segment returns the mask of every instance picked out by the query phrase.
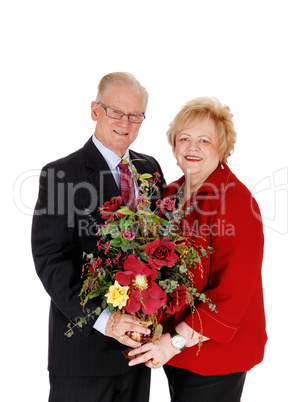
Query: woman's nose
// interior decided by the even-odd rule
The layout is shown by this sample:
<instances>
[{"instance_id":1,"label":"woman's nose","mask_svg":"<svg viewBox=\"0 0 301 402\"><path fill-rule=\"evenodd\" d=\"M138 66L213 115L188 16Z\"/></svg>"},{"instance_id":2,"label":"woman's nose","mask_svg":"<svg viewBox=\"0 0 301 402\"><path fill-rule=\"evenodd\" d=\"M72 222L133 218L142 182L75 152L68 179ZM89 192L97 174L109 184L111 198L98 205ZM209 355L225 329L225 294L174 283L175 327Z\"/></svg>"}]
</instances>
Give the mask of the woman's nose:
<instances>
[{"instance_id":1,"label":"woman's nose","mask_svg":"<svg viewBox=\"0 0 301 402\"><path fill-rule=\"evenodd\" d=\"M200 150L200 145L198 141L192 140L189 142L188 149L195 150Z\"/></svg>"}]
</instances>

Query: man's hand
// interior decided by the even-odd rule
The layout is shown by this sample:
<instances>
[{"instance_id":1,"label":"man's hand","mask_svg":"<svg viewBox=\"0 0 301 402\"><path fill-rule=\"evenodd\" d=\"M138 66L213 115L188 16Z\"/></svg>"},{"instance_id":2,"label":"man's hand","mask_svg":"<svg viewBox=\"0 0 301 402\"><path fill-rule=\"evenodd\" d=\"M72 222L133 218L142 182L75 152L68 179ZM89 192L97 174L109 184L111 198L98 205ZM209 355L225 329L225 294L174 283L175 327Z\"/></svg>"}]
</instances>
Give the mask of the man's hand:
<instances>
[{"instance_id":1,"label":"man's hand","mask_svg":"<svg viewBox=\"0 0 301 402\"><path fill-rule=\"evenodd\" d=\"M105 335L111 337L115 339L119 342L131 348L135 348L141 346L141 343L137 342L133 340L125 334L128 331L132 331L137 332L143 334L150 334L150 329L139 323L142 321L138 317L128 314L122 314L112 313L108 319L105 330Z\"/></svg>"}]
</instances>

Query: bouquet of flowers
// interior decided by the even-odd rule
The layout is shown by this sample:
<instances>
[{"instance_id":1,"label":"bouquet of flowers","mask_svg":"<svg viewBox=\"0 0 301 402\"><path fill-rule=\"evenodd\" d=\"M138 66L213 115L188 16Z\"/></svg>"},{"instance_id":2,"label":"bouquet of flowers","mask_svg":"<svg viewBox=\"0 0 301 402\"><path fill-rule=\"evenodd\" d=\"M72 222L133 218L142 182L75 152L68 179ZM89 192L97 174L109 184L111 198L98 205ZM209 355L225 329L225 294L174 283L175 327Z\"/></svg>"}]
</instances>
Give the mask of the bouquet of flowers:
<instances>
[{"instance_id":1,"label":"bouquet of flowers","mask_svg":"<svg viewBox=\"0 0 301 402\"><path fill-rule=\"evenodd\" d=\"M133 176L140 182L139 195L135 200L136 210L132 211L127 207L122 205L122 199L119 195L104 203L100 211L104 224L99 229L95 250L91 254L84 253L85 264L83 266L83 284L80 294L82 307L85 307L89 300L98 297L100 301L99 307L93 311L86 309L88 315L84 317L77 317L75 325L69 324L69 330L64 334L72 337L74 326L82 327L93 314L99 315L101 311L108 307L110 312L131 313L137 315L153 327L153 339L158 339L162 332L162 328L158 321L158 314L173 315L187 305L193 309L196 300L208 303L211 309L215 310L216 306L193 286L193 271L198 270L202 276L202 268L201 257L207 258L208 253L213 252L212 248L200 246L196 247L192 239L186 236L181 230L181 219L192 211L193 206L184 211L175 208L175 200L167 198L157 201L155 210L151 211L151 198L160 180L160 174L156 172L153 176L149 174L138 175L136 171ZM167 219L163 218L162 210L172 211ZM135 334L126 334L134 338Z\"/></svg>"}]
</instances>

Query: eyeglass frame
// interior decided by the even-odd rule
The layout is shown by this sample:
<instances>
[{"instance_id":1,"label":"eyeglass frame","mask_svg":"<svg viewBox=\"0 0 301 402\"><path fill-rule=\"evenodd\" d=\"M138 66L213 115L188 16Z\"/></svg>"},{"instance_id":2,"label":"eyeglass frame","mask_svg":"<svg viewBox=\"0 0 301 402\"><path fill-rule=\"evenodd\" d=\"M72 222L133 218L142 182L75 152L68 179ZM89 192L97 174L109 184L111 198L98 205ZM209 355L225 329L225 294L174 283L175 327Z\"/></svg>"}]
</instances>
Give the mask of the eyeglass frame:
<instances>
[{"instance_id":1,"label":"eyeglass frame","mask_svg":"<svg viewBox=\"0 0 301 402\"><path fill-rule=\"evenodd\" d=\"M136 114L127 114L119 110L108 107L105 107L101 102L97 102L98 106L99 105L105 110L107 118L108 117L116 120L120 120L125 116L129 117L128 118L128 121L133 124L142 124L142 123L146 116L143 113L138 115ZM107 109L109 109L120 113L120 118L112 117L113 116L108 116L107 111ZM130 120L130 116L143 117L142 121L140 122L134 122Z\"/></svg>"}]
</instances>

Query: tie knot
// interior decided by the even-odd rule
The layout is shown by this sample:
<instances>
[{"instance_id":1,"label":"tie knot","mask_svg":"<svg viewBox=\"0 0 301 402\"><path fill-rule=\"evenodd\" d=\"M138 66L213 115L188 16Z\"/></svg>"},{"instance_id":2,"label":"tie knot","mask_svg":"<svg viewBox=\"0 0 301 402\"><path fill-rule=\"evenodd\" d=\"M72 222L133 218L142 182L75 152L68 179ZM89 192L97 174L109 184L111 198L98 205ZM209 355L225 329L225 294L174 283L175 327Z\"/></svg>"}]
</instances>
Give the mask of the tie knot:
<instances>
[{"instance_id":1,"label":"tie knot","mask_svg":"<svg viewBox=\"0 0 301 402\"><path fill-rule=\"evenodd\" d=\"M124 171L124 172L128 170L128 163L123 163L123 160L121 160L118 165L119 168L123 171Z\"/></svg>"}]
</instances>

